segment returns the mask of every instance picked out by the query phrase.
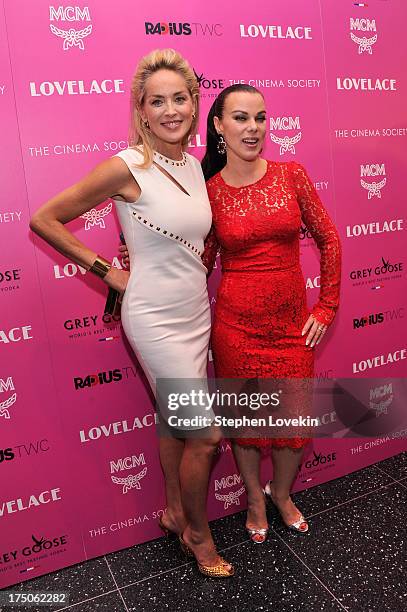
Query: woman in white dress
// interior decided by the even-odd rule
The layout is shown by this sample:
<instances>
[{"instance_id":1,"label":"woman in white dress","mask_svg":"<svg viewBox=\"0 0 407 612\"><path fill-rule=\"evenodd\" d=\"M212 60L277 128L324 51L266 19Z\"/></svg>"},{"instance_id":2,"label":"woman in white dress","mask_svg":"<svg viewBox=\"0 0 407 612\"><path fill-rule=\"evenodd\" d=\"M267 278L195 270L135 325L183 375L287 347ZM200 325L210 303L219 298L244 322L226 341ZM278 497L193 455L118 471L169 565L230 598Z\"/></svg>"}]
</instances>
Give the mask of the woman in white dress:
<instances>
[{"instance_id":1,"label":"woman in white dress","mask_svg":"<svg viewBox=\"0 0 407 612\"><path fill-rule=\"evenodd\" d=\"M206 284L206 270L201 260L204 240L211 226L211 211L199 162L183 151L198 122L199 91L196 79L187 62L175 50L155 50L139 62L132 84L133 130L136 145L101 163L82 180L49 200L32 217L30 227L55 248L78 264L101 277L107 285L123 294L122 321L126 335L155 393L157 378L205 380L210 326L210 314ZM201 437L160 437L160 456L166 483L167 508L160 523L163 529L177 534L185 552L195 556L199 570L210 577L230 577L234 572L233 567L217 554L207 521L206 500L209 475L213 455L221 436L216 428L207 428ZM108 198L114 198L130 256L132 274L112 267L110 263L85 246L64 225Z\"/></svg>"}]
</instances>

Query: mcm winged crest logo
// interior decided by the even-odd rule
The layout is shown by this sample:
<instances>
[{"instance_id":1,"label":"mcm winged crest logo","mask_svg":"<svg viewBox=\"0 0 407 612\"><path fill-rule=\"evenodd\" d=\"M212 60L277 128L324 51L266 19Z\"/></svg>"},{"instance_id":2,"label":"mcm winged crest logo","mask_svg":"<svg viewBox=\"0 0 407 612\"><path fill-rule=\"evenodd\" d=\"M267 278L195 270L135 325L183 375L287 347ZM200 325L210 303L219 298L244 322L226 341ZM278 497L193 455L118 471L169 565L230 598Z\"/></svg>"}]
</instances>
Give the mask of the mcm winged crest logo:
<instances>
[{"instance_id":1,"label":"mcm winged crest logo","mask_svg":"<svg viewBox=\"0 0 407 612\"><path fill-rule=\"evenodd\" d=\"M135 488L140 490L141 486L140 482L145 476L147 472L147 467L145 467L137 474L132 474L126 477L120 478L121 477L111 476L111 478L113 483L123 486L122 493L125 494L131 489Z\"/></svg>"},{"instance_id":2,"label":"mcm winged crest logo","mask_svg":"<svg viewBox=\"0 0 407 612\"><path fill-rule=\"evenodd\" d=\"M240 497L246 488L243 485L238 491L230 492L227 494L223 494L215 493L215 498L219 501L224 502L224 510L233 505L240 505Z\"/></svg>"},{"instance_id":3,"label":"mcm winged crest logo","mask_svg":"<svg viewBox=\"0 0 407 612\"><path fill-rule=\"evenodd\" d=\"M81 218L85 219L85 230L89 230L93 227L98 226L103 229L107 228L106 227L104 219L112 210L112 203L110 202L107 206L102 209L98 210L94 208L81 215Z\"/></svg>"},{"instance_id":4,"label":"mcm winged crest logo","mask_svg":"<svg viewBox=\"0 0 407 612\"><path fill-rule=\"evenodd\" d=\"M287 152L296 153L295 145L300 141L302 137L302 133L300 132L293 137L285 136L282 138L277 136L271 132L270 137L272 142L280 146L280 156Z\"/></svg>"},{"instance_id":5,"label":"mcm winged crest logo","mask_svg":"<svg viewBox=\"0 0 407 612\"><path fill-rule=\"evenodd\" d=\"M17 399L17 394L15 391L15 387L11 376L6 379L0 379L0 393L2 393L9 390L14 392L8 399L0 402L0 416L7 420L11 418L10 415L9 408L14 405Z\"/></svg>"},{"instance_id":6,"label":"mcm winged crest logo","mask_svg":"<svg viewBox=\"0 0 407 612\"><path fill-rule=\"evenodd\" d=\"M81 30L76 30L73 28L66 30L59 28L52 24L50 24L51 31L54 35L63 39L63 50L65 51L73 47L78 47L82 50L84 50L84 46L83 39L90 35L92 31L92 26L91 24L87 26Z\"/></svg>"},{"instance_id":7,"label":"mcm winged crest logo","mask_svg":"<svg viewBox=\"0 0 407 612\"><path fill-rule=\"evenodd\" d=\"M376 417L378 417L382 414L388 414L388 408L392 402L393 400L393 395L390 396L390 397L385 400L378 402L380 403L370 402L370 408L371 410L375 410L376 414Z\"/></svg>"},{"instance_id":8,"label":"mcm winged crest logo","mask_svg":"<svg viewBox=\"0 0 407 612\"><path fill-rule=\"evenodd\" d=\"M372 199L372 197L376 197L380 198L382 197L381 190L386 184L387 180L385 176L380 182L376 182L368 183L361 179L361 186L368 191L368 200Z\"/></svg>"},{"instance_id":9,"label":"mcm winged crest logo","mask_svg":"<svg viewBox=\"0 0 407 612\"><path fill-rule=\"evenodd\" d=\"M377 34L369 38L365 37L360 37L356 36L352 31L350 34L352 41L359 45L359 51L358 49L359 54L366 52L372 55L372 46L376 43L378 38Z\"/></svg>"},{"instance_id":10,"label":"mcm winged crest logo","mask_svg":"<svg viewBox=\"0 0 407 612\"><path fill-rule=\"evenodd\" d=\"M17 393L15 393L6 400L2 402L0 402L0 417L4 417L6 419L11 419L10 414L8 410L16 401L17 397Z\"/></svg>"}]
</instances>

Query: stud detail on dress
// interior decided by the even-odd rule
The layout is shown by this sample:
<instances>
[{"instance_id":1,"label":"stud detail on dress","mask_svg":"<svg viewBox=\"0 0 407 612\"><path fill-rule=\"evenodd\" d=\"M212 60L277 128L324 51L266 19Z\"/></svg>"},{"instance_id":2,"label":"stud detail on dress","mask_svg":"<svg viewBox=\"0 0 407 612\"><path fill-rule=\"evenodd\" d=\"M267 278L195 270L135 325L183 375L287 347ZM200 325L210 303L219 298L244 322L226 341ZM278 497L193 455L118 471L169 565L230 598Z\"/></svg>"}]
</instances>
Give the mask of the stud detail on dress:
<instances>
[{"instance_id":1,"label":"stud detail on dress","mask_svg":"<svg viewBox=\"0 0 407 612\"><path fill-rule=\"evenodd\" d=\"M167 157L156 152L154 152L154 155L157 159L173 166L177 166L181 167L186 165L187 159L186 155L183 151L182 156L182 160L178 161L170 159L172 158L167 158Z\"/></svg>"},{"instance_id":2,"label":"stud detail on dress","mask_svg":"<svg viewBox=\"0 0 407 612\"><path fill-rule=\"evenodd\" d=\"M147 225L155 231L159 232L160 234L167 235L175 240L179 241L187 246L191 251L196 253L200 258L202 254L199 250L186 240L179 236L178 235L174 236L174 234L167 231L169 230L165 230L158 226L155 226L148 220L139 215L136 212L132 212L133 216L137 218L141 222L146 225Z\"/></svg>"}]
</instances>

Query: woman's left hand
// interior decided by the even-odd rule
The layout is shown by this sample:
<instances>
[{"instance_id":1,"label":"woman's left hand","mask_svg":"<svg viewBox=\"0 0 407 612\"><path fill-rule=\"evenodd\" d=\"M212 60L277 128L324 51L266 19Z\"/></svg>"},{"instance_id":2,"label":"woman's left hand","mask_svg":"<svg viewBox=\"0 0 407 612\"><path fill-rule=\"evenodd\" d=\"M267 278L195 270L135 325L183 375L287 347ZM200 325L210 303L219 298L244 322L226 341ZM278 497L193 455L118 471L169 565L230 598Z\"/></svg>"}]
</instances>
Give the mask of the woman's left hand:
<instances>
[{"instance_id":1,"label":"woman's left hand","mask_svg":"<svg viewBox=\"0 0 407 612\"><path fill-rule=\"evenodd\" d=\"M307 320L303 328L302 333L302 337L308 332L306 340L306 345L312 348L320 343L328 327L327 325L321 323L311 314Z\"/></svg>"},{"instance_id":2,"label":"woman's left hand","mask_svg":"<svg viewBox=\"0 0 407 612\"><path fill-rule=\"evenodd\" d=\"M118 248L119 252L122 257L122 261L125 267L129 269L130 264L129 253L126 244L120 244Z\"/></svg>"}]
</instances>

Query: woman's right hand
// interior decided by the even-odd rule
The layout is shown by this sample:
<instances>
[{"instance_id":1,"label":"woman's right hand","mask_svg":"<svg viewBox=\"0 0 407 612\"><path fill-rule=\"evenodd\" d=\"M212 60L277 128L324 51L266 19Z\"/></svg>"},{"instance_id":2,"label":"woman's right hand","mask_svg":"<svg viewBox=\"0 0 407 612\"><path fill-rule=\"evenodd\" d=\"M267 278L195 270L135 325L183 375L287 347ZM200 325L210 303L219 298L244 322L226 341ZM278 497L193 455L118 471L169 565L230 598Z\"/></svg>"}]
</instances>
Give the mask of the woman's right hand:
<instances>
[{"instance_id":1,"label":"woman's right hand","mask_svg":"<svg viewBox=\"0 0 407 612\"><path fill-rule=\"evenodd\" d=\"M111 267L109 271L103 279L106 284L120 293L120 295L123 295L126 289L129 280L130 274L127 270L121 270L114 267Z\"/></svg>"}]
</instances>

